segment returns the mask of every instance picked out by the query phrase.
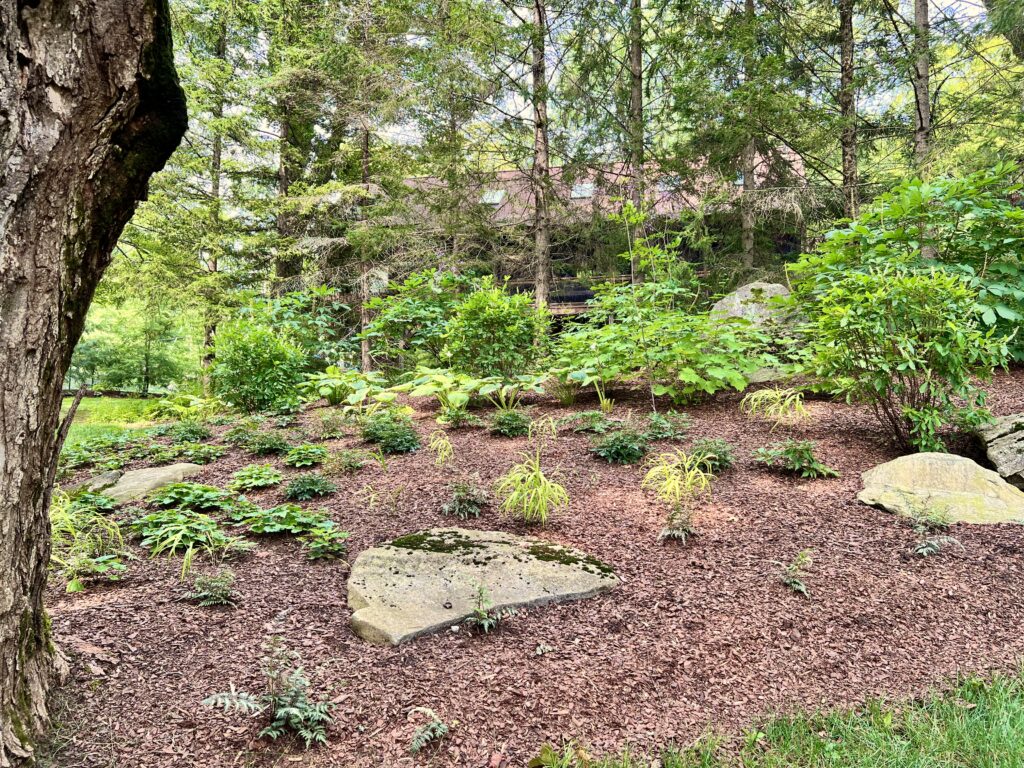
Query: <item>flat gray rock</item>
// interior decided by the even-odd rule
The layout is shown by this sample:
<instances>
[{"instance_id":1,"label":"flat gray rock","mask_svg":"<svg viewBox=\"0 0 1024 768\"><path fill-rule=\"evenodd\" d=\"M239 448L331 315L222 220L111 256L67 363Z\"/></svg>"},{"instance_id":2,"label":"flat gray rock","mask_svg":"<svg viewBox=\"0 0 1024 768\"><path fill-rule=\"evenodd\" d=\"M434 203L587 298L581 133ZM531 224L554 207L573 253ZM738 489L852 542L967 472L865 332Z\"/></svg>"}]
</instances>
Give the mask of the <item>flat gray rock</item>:
<instances>
[{"instance_id":1,"label":"flat gray rock","mask_svg":"<svg viewBox=\"0 0 1024 768\"><path fill-rule=\"evenodd\" d=\"M1024 414L1015 414L1010 416L998 417L992 422L977 429L976 433L985 445L987 457L1001 476L1014 485L1024 488Z\"/></svg>"},{"instance_id":2,"label":"flat gray rock","mask_svg":"<svg viewBox=\"0 0 1024 768\"><path fill-rule=\"evenodd\" d=\"M202 470L202 466L194 463L178 463L170 465L133 470L123 473L114 484L101 491L119 503L124 503L142 498L150 492L171 483L180 482Z\"/></svg>"},{"instance_id":3,"label":"flat gray rock","mask_svg":"<svg viewBox=\"0 0 1024 768\"><path fill-rule=\"evenodd\" d=\"M533 606L591 597L615 587L620 581L609 566L584 553L540 540L499 532L450 528L432 529L400 537L392 542L363 551L353 564L348 583L348 605L354 612L350 621L356 634L371 643L396 645L419 636L456 625L473 614L479 588L484 587L493 610Z\"/></svg>"},{"instance_id":4,"label":"flat gray rock","mask_svg":"<svg viewBox=\"0 0 1024 768\"><path fill-rule=\"evenodd\" d=\"M875 467L862 474L864 489L857 495L860 501L914 519L933 517L952 523L992 524L1024 521L1024 492L1008 483L998 474L964 457L941 453L922 453L902 457Z\"/></svg>"},{"instance_id":5,"label":"flat gray rock","mask_svg":"<svg viewBox=\"0 0 1024 768\"><path fill-rule=\"evenodd\" d=\"M73 490L82 489L93 492L101 492L114 486L125 473L121 470L111 470L86 480L74 486Z\"/></svg>"},{"instance_id":6,"label":"flat gray rock","mask_svg":"<svg viewBox=\"0 0 1024 768\"><path fill-rule=\"evenodd\" d=\"M729 317L743 318L757 325L762 325L769 322L782 323L786 318L785 312L771 302L774 297L788 297L790 292L786 285L756 281L740 287L725 296L713 305L712 311Z\"/></svg>"}]
</instances>

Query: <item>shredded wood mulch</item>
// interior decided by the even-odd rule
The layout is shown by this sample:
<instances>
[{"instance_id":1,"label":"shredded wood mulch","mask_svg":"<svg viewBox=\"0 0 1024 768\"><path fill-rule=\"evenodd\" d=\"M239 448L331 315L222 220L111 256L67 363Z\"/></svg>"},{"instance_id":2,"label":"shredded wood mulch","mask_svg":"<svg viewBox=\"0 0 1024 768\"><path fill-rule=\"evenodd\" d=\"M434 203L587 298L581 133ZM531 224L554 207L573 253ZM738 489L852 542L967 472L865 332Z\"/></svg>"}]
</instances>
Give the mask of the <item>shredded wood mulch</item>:
<instances>
[{"instance_id":1,"label":"shredded wood mulch","mask_svg":"<svg viewBox=\"0 0 1024 768\"><path fill-rule=\"evenodd\" d=\"M605 597L518 613L491 636L446 632L395 648L370 646L352 634L345 598L346 564L308 562L293 539L259 538L257 551L235 564L238 609L203 609L181 599L180 559L150 559L141 549L124 580L68 596L54 579L49 602L57 643L73 656L74 677L59 695L51 760L61 767L181 768L187 766L522 766L545 743L577 738L597 753L691 742L709 728L733 731L780 710L854 704L875 696L916 696L958 674L1015 668L1024 651L1024 527L955 525L950 532L962 544L925 559L911 553L920 536L909 523L855 501L862 471L896 456L865 409L820 401L808 403L813 419L795 428L775 428L740 415L735 397L686 408L694 423L689 438L721 437L736 445L737 464L715 484L713 499L696 514L697 537L685 545L656 543L667 510L640 486L640 467L608 465L588 452L588 437L565 431L544 452L545 465L570 491L571 509L532 534L586 551L613 565L624 583ZM453 479L473 476L489 487L527 447L527 440L496 438L478 428L451 431L456 466L439 469L427 448L342 477L337 495L304 505L324 509L351 535L349 557L407 531L459 523L439 513ZM305 753L296 742L259 740L260 720L203 708L203 698L230 688L262 692L259 664L263 639L276 632L301 654L315 695L335 703L329 745ZM749 457L753 449L790 436L816 440L820 459L843 473L839 479L805 481L767 472ZM412 708L429 707L453 728L447 739L413 757L408 744L423 719ZM997 414L1024 411L1024 371L998 377L989 403ZM781 584L782 566L805 548L813 551L806 599ZM234 450L194 479L222 486L239 466L263 461ZM492 508L465 526L528 532ZM418 427L424 439L437 428L426 403L418 403ZM264 507L284 501L280 488L249 495ZM642 397L618 403L615 416L645 408ZM534 414L564 416L570 409L538 404ZM330 446L358 447L355 434ZM289 477L298 473L271 459Z\"/></svg>"}]
</instances>

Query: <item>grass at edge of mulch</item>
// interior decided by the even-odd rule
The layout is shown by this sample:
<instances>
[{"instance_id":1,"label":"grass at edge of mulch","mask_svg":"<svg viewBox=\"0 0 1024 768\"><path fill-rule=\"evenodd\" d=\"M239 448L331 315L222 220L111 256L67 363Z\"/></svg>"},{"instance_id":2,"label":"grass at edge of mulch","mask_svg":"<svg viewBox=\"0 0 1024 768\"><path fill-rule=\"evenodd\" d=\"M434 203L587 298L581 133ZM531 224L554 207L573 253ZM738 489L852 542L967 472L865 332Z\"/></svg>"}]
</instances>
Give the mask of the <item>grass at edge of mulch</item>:
<instances>
[{"instance_id":1,"label":"grass at edge of mulch","mask_svg":"<svg viewBox=\"0 0 1024 768\"><path fill-rule=\"evenodd\" d=\"M990 678L964 677L946 691L937 691L920 700L899 703L873 699L859 708L810 713L804 712L773 718L732 739L709 734L687 749L669 748L657 757L626 751L617 756L591 757L575 743L558 749L547 747L529 766L539 768L932 768L960 766L983 768L1015 768L1024 764L1024 666L1017 675L996 674Z\"/></svg>"}]
</instances>

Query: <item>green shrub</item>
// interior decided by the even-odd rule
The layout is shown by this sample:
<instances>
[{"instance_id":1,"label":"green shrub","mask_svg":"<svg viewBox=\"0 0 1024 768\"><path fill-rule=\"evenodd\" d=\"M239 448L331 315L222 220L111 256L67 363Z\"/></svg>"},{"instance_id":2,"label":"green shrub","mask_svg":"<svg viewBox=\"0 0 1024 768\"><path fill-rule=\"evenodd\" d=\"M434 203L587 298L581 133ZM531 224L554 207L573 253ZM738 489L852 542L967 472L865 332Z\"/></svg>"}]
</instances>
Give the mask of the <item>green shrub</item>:
<instances>
[{"instance_id":1,"label":"green shrub","mask_svg":"<svg viewBox=\"0 0 1024 768\"><path fill-rule=\"evenodd\" d=\"M506 379L531 372L543 355L550 319L547 312L536 308L529 294L511 294L485 278L480 289L473 292L455 308L446 330L444 353L449 364L456 370L478 376L499 376Z\"/></svg>"},{"instance_id":2,"label":"green shrub","mask_svg":"<svg viewBox=\"0 0 1024 768\"><path fill-rule=\"evenodd\" d=\"M772 444L754 451L753 456L757 461L770 468L776 469L805 478L839 477L839 472L821 463L814 454L815 443L811 441L790 439L785 441Z\"/></svg>"},{"instance_id":3,"label":"green shrub","mask_svg":"<svg viewBox=\"0 0 1024 768\"><path fill-rule=\"evenodd\" d=\"M255 455L273 455L287 452L291 447L288 441L280 434L273 432L257 432L249 438L245 444L246 449L251 453Z\"/></svg>"},{"instance_id":4,"label":"green shrub","mask_svg":"<svg viewBox=\"0 0 1024 768\"><path fill-rule=\"evenodd\" d=\"M499 409L492 418L490 428L491 434L507 437L521 437L529 434L532 421L528 413L520 408L510 408L508 409Z\"/></svg>"},{"instance_id":5,"label":"green shrub","mask_svg":"<svg viewBox=\"0 0 1024 768\"><path fill-rule=\"evenodd\" d=\"M285 489L284 494L287 499L295 501L306 501L335 493L337 489L336 485L319 474L314 472L297 477L289 482Z\"/></svg>"},{"instance_id":6,"label":"green shrub","mask_svg":"<svg viewBox=\"0 0 1024 768\"><path fill-rule=\"evenodd\" d=\"M634 464L641 460L646 454L648 450L648 440L644 434L631 429L621 429L601 437L591 448L591 452L610 463L627 464Z\"/></svg>"},{"instance_id":7,"label":"green shrub","mask_svg":"<svg viewBox=\"0 0 1024 768\"><path fill-rule=\"evenodd\" d=\"M365 419L362 429L362 436L365 440L378 444L382 452L389 454L396 454L413 452L420 447L420 439L415 429L411 417L393 410L382 410L374 413Z\"/></svg>"},{"instance_id":8,"label":"green shrub","mask_svg":"<svg viewBox=\"0 0 1024 768\"><path fill-rule=\"evenodd\" d=\"M253 412L281 407L297 399L297 389L304 360L303 352L289 341L276 329L255 324L245 319L221 324L217 329L215 350L216 362L213 371L214 386L219 397L231 405L246 412Z\"/></svg>"},{"instance_id":9,"label":"green shrub","mask_svg":"<svg viewBox=\"0 0 1024 768\"><path fill-rule=\"evenodd\" d=\"M146 499L149 503L162 508L177 508L205 512L215 510L225 510L230 508L234 501L234 496L230 493L215 487L189 482L181 482L166 485L152 492Z\"/></svg>"},{"instance_id":10,"label":"green shrub","mask_svg":"<svg viewBox=\"0 0 1024 768\"><path fill-rule=\"evenodd\" d=\"M934 269L921 270L902 264L890 263L861 271L828 273L824 290L809 301L814 372L849 401L867 403L900 449L945 450L940 431L950 423L973 428L989 416L984 408L985 394L975 382L990 377L993 368L1005 365L1008 359L1007 341L981 329L977 309L977 295L963 278Z\"/></svg>"},{"instance_id":11,"label":"green shrub","mask_svg":"<svg viewBox=\"0 0 1024 768\"><path fill-rule=\"evenodd\" d=\"M183 509L166 509L144 515L131 523L131 528L140 538L141 545L150 550L152 556L183 554L182 577L189 572L195 553L203 553L217 559L251 550L252 545L243 539L225 534L214 520L205 514Z\"/></svg>"},{"instance_id":12,"label":"green shrub","mask_svg":"<svg viewBox=\"0 0 1024 768\"><path fill-rule=\"evenodd\" d=\"M451 485L451 497L442 507L442 514L456 517L461 520L479 517L482 510L487 504L489 500L487 491L475 484L467 481L457 481Z\"/></svg>"},{"instance_id":13,"label":"green shrub","mask_svg":"<svg viewBox=\"0 0 1024 768\"><path fill-rule=\"evenodd\" d=\"M329 452L327 448L321 445L307 444L303 444L291 448L285 456L283 462L285 465L297 468L316 466L328 458Z\"/></svg>"},{"instance_id":14,"label":"green shrub","mask_svg":"<svg viewBox=\"0 0 1024 768\"><path fill-rule=\"evenodd\" d=\"M206 464L211 463L222 457L226 453L226 449L220 446L197 443L183 443L173 447L168 453L173 454L174 459L182 459L186 461L198 464Z\"/></svg>"},{"instance_id":15,"label":"green shrub","mask_svg":"<svg viewBox=\"0 0 1024 768\"><path fill-rule=\"evenodd\" d=\"M241 492L266 488L278 485L283 479L283 475L270 464L250 465L234 472L229 487L232 491Z\"/></svg>"},{"instance_id":16,"label":"green shrub","mask_svg":"<svg viewBox=\"0 0 1024 768\"><path fill-rule=\"evenodd\" d=\"M732 447L726 440L711 438L701 438L694 442L690 450L691 455L699 457L702 465L711 473L716 475L732 467L735 461Z\"/></svg>"}]
</instances>

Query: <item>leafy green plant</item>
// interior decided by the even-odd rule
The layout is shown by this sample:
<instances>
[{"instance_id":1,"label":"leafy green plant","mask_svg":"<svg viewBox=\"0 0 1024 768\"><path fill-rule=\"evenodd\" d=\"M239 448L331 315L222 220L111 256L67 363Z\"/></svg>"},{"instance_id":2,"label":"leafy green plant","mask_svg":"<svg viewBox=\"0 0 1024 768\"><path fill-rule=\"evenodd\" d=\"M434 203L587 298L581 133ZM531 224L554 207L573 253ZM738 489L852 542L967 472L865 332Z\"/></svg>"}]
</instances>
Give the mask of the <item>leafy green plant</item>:
<instances>
[{"instance_id":1,"label":"leafy green plant","mask_svg":"<svg viewBox=\"0 0 1024 768\"><path fill-rule=\"evenodd\" d=\"M237 424L226 431L222 437L223 441L228 444L241 447L246 446L260 433L259 424L255 421L250 419Z\"/></svg>"},{"instance_id":2,"label":"leafy green plant","mask_svg":"<svg viewBox=\"0 0 1024 768\"><path fill-rule=\"evenodd\" d=\"M490 434L508 437L518 437L527 436L530 431L531 419L528 413L520 408L504 408L495 412L490 425Z\"/></svg>"},{"instance_id":3,"label":"leafy green plant","mask_svg":"<svg viewBox=\"0 0 1024 768\"><path fill-rule=\"evenodd\" d=\"M417 728L410 744L410 753L418 754L431 744L441 740L447 736L450 730L448 725L442 721L434 711L425 707L416 707L411 710L410 714L420 713L429 718L427 722Z\"/></svg>"},{"instance_id":4,"label":"leafy green plant","mask_svg":"<svg viewBox=\"0 0 1024 768\"><path fill-rule=\"evenodd\" d=\"M1005 365L1009 357L1008 340L991 330L982 330L977 294L966 278L933 267L903 263L879 257L861 270L827 271L808 275L804 307L812 322L809 330L815 374L830 384L832 392L852 402L867 403L899 448L941 452L945 447L941 432L948 424L971 429L987 420L985 393L975 382L988 379L993 369Z\"/></svg>"},{"instance_id":5,"label":"leafy green plant","mask_svg":"<svg viewBox=\"0 0 1024 768\"><path fill-rule=\"evenodd\" d=\"M590 448L591 452L610 463L631 464L639 462L646 454L648 450L648 441L645 434L632 429L625 428L612 432L601 438Z\"/></svg>"},{"instance_id":6,"label":"leafy green plant","mask_svg":"<svg viewBox=\"0 0 1024 768\"><path fill-rule=\"evenodd\" d=\"M236 575L229 569L219 569L215 574L197 574L193 577L192 590L186 595L186 599L195 602L201 607L217 607L221 606L236 607L236 596L233 590Z\"/></svg>"},{"instance_id":7,"label":"leafy green plant","mask_svg":"<svg viewBox=\"0 0 1024 768\"><path fill-rule=\"evenodd\" d=\"M550 317L546 311L537 309L529 295L509 293L504 287L497 287L488 279L484 279L480 288L472 293L456 306L446 327L445 344L442 356L455 370L477 376L497 376L507 380L531 371L544 354Z\"/></svg>"},{"instance_id":8,"label":"leafy green plant","mask_svg":"<svg viewBox=\"0 0 1024 768\"><path fill-rule=\"evenodd\" d=\"M288 441L280 434L273 432L257 432L250 437L245 444L245 448L251 453L259 456L281 454L287 452L291 447Z\"/></svg>"},{"instance_id":9,"label":"leafy green plant","mask_svg":"<svg viewBox=\"0 0 1024 768\"><path fill-rule=\"evenodd\" d=\"M337 491L337 486L318 473L314 472L297 477L290 481L283 492L286 498L296 501L306 501L332 494Z\"/></svg>"},{"instance_id":10,"label":"leafy green plant","mask_svg":"<svg viewBox=\"0 0 1024 768\"><path fill-rule=\"evenodd\" d=\"M655 412L648 414L647 420L648 424L644 434L649 441L666 440L679 440L685 437L691 426L691 421L687 414L671 410L663 414Z\"/></svg>"},{"instance_id":11,"label":"leafy green plant","mask_svg":"<svg viewBox=\"0 0 1024 768\"><path fill-rule=\"evenodd\" d=\"M352 392L351 377L347 376L346 372L336 366L329 366L323 371L305 374L305 381L299 385L299 390L307 400L315 400L320 397L324 398L331 406L341 405Z\"/></svg>"},{"instance_id":12,"label":"leafy green plant","mask_svg":"<svg viewBox=\"0 0 1024 768\"><path fill-rule=\"evenodd\" d=\"M286 648L280 638L274 637L264 645L265 654L262 660L262 669L266 679L266 692L259 695L236 691L233 686L228 692L214 694L203 701L204 706L251 715L267 715L270 723L261 730L259 736L275 740L288 733L294 733L302 739L307 749L314 744L325 744L327 740L327 727L333 722L330 713L331 705L326 702L316 702L310 699L309 689L310 683L299 663L300 658L297 653Z\"/></svg>"},{"instance_id":13,"label":"leafy green plant","mask_svg":"<svg viewBox=\"0 0 1024 768\"><path fill-rule=\"evenodd\" d=\"M489 497L487 491L476 484L468 481L456 481L450 486L451 497L442 507L442 514L456 517L461 520L479 517L482 510L489 503Z\"/></svg>"},{"instance_id":14,"label":"leafy green plant","mask_svg":"<svg viewBox=\"0 0 1024 768\"><path fill-rule=\"evenodd\" d=\"M813 563L811 549L804 549L797 553L794 559L788 563L775 562L783 569L779 579L784 586L805 597L810 597L808 588L804 582L808 571Z\"/></svg>"},{"instance_id":15,"label":"leafy green plant","mask_svg":"<svg viewBox=\"0 0 1024 768\"><path fill-rule=\"evenodd\" d=\"M327 448L321 445L309 444L303 444L291 448L284 457L283 462L285 465L297 468L315 466L321 463L328 458L329 452Z\"/></svg>"},{"instance_id":16,"label":"leafy green plant","mask_svg":"<svg viewBox=\"0 0 1024 768\"><path fill-rule=\"evenodd\" d=\"M191 394L179 393L166 395L150 405L149 414L153 419L174 419L182 421L197 421L205 419L209 419L225 410L225 403L215 398L206 398Z\"/></svg>"},{"instance_id":17,"label":"leafy green plant","mask_svg":"<svg viewBox=\"0 0 1024 768\"><path fill-rule=\"evenodd\" d=\"M446 466L452 462L454 455L454 448L447 435L443 430L437 430L429 436L428 447L435 457L434 463L438 468Z\"/></svg>"},{"instance_id":18,"label":"leafy green plant","mask_svg":"<svg viewBox=\"0 0 1024 768\"><path fill-rule=\"evenodd\" d=\"M362 435L365 440L378 444L383 452L387 454L396 454L413 452L420 447L420 440L410 417L393 410L382 410L371 415L365 419L362 429Z\"/></svg>"},{"instance_id":19,"label":"leafy green plant","mask_svg":"<svg viewBox=\"0 0 1024 768\"><path fill-rule=\"evenodd\" d=\"M231 518L238 525L247 526L253 534L270 534L289 533L295 535L306 534L326 519L325 513L308 511L296 504L287 503L268 509L263 509L254 506L232 511Z\"/></svg>"},{"instance_id":20,"label":"leafy green plant","mask_svg":"<svg viewBox=\"0 0 1024 768\"><path fill-rule=\"evenodd\" d=\"M699 458L702 465L711 473L716 475L731 468L735 461L732 447L726 440L711 438L700 438L693 443L690 450L691 455Z\"/></svg>"},{"instance_id":21,"label":"leafy green plant","mask_svg":"<svg viewBox=\"0 0 1024 768\"><path fill-rule=\"evenodd\" d=\"M752 455L760 463L768 467L809 479L832 477L839 477L839 472L820 462L814 454L815 443L811 441L790 439L785 441L772 444L755 450Z\"/></svg>"},{"instance_id":22,"label":"leafy green plant","mask_svg":"<svg viewBox=\"0 0 1024 768\"><path fill-rule=\"evenodd\" d=\"M70 511L76 513L109 514L116 509L117 503L114 499L100 492L84 490L71 494L69 499Z\"/></svg>"},{"instance_id":23,"label":"leafy green plant","mask_svg":"<svg viewBox=\"0 0 1024 768\"><path fill-rule=\"evenodd\" d=\"M117 581L126 569L124 561L128 555L118 523L106 516L105 501L95 505L97 494L80 494L74 501L60 491L54 493L50 511L51 537L51 566L57 568L66 581L66 590L73 593L83 591L90 581L102 579Z\"/></svg>"},{"instance_id":24,"label":"leafy green plant","mask_svg":"<svg viewBox=\"0 0 1024 768\"><path fill-rule=\"evenodd\" d=\"M195 553L205 554L214 559L220 559L252 550L252 544L239 537L229 536L222 531L216 521L202 513L181 509L166 509L147 514L132 521L131 530L139 536L141 545L149 550L153 556L183 554L182 579L190 570Z\"/></svg>"},{"instance_id":25,"label":"leafy green plant","mask_svg":"<svg viewBox=\"0 0 1024 768\"><path fill-rule=\"evenodd\" d=\"M649 459L642 483L643 488L653 490L656 496L670 507L666 525L659 535L659 540L675 539L684 542L693 533L692 516L693 507L697 501L710 495L714 476L708 468L702 455L678 451L663 453Z\"/></svg>"},{"instance_id":26,"label":"leafy green plant","mask_svg":"<svg viewBox=\"0 0 1024 768\"><path fill-rule=\"evenodd\" d=\"M217 329L215 354L216 364L213 369L213 383L218 397L242 411L251 412L275 409L298 399L297 387L301 379L304 362L303 352L275 329L244 319L219 324Z\"/></svg>"},{"instance_id":27,"label":"leafy green plant","mask_svg":"<svg viewBox=\"0 0 1024 768\"><path fill-rule=\"evenodd\" d=\"M234 497L231 493L212 486L188 482L181 482L166 485L154 491L147 497L147 501L156 506L164 508L176 507L182 509L204 512L214 510L224 510L230 508L234 501Z\"/></svg>"},{"instance_id":28,"label":"leafy green plant","mask_svg":"<svg viewBox=\"0 0 1024 768\"><path fill-rule=\"evenodd\" d=\"M552 514L568 506L569 496L565 488L545 475L542 467L541 452L538 447L533 453L522 454L522 461L511 468L498 482L495 489L502 499L501 508L504 513L511 516L518 517L528 524L537 523L544 525Z\"/></svg>"},{"instance_id":29,"label":"leafy green plant","mask_svg":"<svg viewBox=\"0 0 1024 768\"><path fill-rule=\"evenodd\" d=\"M370 461L374 460L374 456L365 450L353 449L344 449L333 453L321 464L321 470L323 474L331 476L354 472L364 467Z\"/></svg>"},{"instance_id":30,"label":"leafy green plant","mask_svg":"<svg viewBox=\"0 0 1024 768\"><path fill-rule=\"evenodd\" d=\"M270 464L249 465L233 473L229 488L235 492L241 492L262 489L278 485L283 479L283 475Z\"/></svg>"},{"instance_id":31,"label":"leafy green plant","mask_svg":"<svg viewBox=\"0 0 1024 768\"><path fill-rule=\"evenodd\" d=\"M198 443L210 439L213 433L206 425L200 422L192 420L183 420L171 426L168 430L168 436L176 443Z\"/></svg>"},{"instance_id":32,"label":"leafy green plant","mask_svg":"<svg viewBox=\"0 0 1024 768\"><path fill-rule=\"evenodd\" d=\"M333 520L323 519L318 521L304 533L298 537L309 560L330 559L342 558L346 553L349 533L338 529Z\"/></svg>"},{"instance_id":33,"label":"leafy green plant","mask_svg":"<svg viewBox=\"0 0 1024 768\"><path fill-rule=\"evenodd\" d=\"M464 622L469 629L480 634L488 634L497 629L504 619L514 615L513 611L500 611L494 610L487 589L482 585L478 585L474 600L473 612Z\"/></svg>"},{"instance_id":34,"label":"leafy green plant","mask_svg":"<svg viewBox=\"0 0 1024 768\"><path fill-rule=\"evenodd\" d=\"M556 376L551 378L545 386L547 390L558 401L560 405L567 407L574 405L580 394L582 387L578 382Z\"/></svg>"},{"instance_id":35,"label":"leafy green plant","mask_svg":"<svg viewBox=\"0 0 1024 768\"><path fill-rule=\"evenodd\" d=\"M173 456L177 459L183 459L189 462L199 464L208 464L220 458L226 453L226 449L220 446L197 443L183 443L172 447Z\"/></svg>"},{"instance_id":36,"label":"leafy green plant","mask_svg":"<svg viewBox=\"0 0 1024 768\"><path fill-rule=\"evenodd\" d=\"M619 429L623 425L620 421L612 419L606 414L600 411L584 411L572 415L566 418L563 423L567 423L571 425L574 432L578 433L605 434L615 429Z\"/></svg>"},{"instance_id":37,"label":"leafy green plant","mask_svg":"<svg viewBox=\"0 0 1024 768\"><path fill-rule=\"evenodd\" d=\"M803 392L793 389L765 388L747 394L741 402L740 407L742 412L751 418L759 418L771 422L773 430L781 424L794 424L809 418L809 414L803 402Z\"/></svg>"}]
</instances>

